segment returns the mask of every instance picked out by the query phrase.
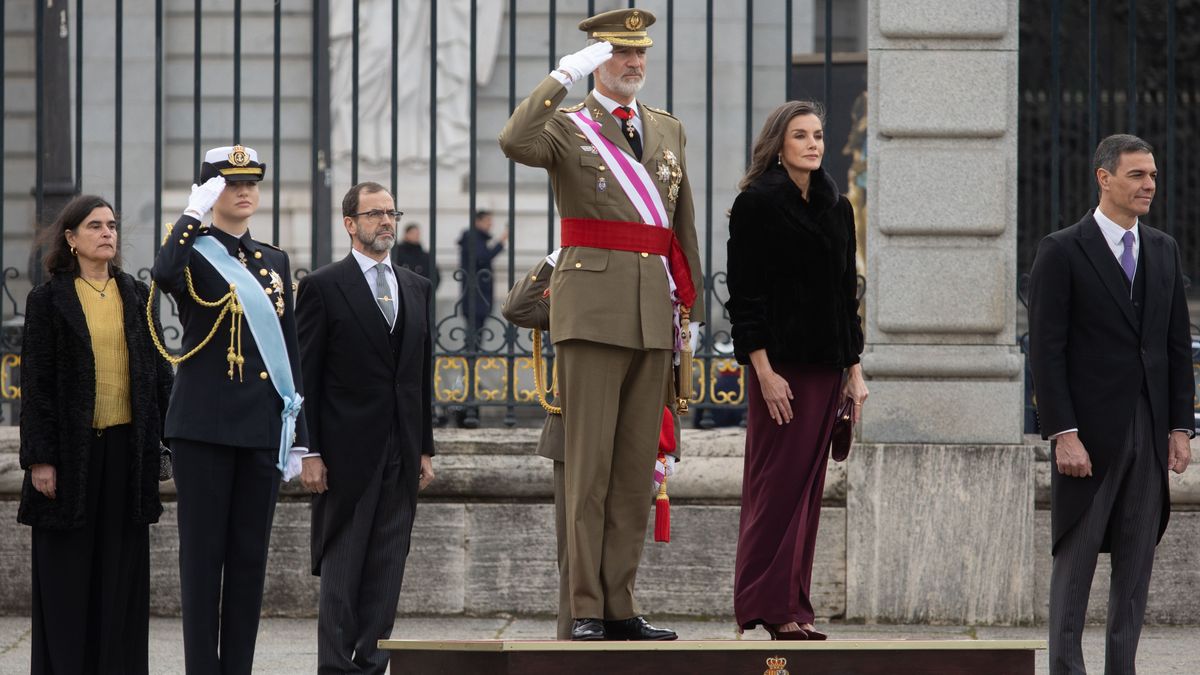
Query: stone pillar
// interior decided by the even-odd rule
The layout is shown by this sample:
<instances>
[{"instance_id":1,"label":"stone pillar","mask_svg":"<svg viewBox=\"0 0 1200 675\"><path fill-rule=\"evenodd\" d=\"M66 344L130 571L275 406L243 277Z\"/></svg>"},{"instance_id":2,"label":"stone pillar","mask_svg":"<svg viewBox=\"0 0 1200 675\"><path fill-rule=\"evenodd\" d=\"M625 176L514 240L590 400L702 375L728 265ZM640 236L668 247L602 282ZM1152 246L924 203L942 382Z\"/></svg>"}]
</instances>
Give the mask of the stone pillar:
<instances>
[{"instance_id":1,"label":"stone pillar","mask_svg":"<svg viewBox=\"0 0 1200 675\"><path fill-rule=\"evenodd\" d=\"M1032 619L1032 585L1019 583L1032 575L1033 454L1022 442L1022 362L1015 335L1018 0L871 0L868 29L870 118L865 369L871 393L861 431L865 446L851 464L848 503L848 617L870 620L1012 622Z\"/></svg>"}]
</instances>

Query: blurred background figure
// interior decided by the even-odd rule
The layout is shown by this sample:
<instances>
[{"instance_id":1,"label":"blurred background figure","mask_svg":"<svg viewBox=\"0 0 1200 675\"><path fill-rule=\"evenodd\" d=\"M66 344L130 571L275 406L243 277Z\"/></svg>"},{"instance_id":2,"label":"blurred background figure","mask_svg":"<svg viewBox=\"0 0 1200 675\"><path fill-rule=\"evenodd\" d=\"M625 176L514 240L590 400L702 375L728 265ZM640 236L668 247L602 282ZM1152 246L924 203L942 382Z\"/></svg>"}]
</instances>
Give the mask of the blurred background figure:
<instances>
[{"instance_id":1,"label":"blurred background figure","mask_svg":"<svg viewBox=\"0 0 1200 675\"><path fill-rule=\"evenodd\" d=\"M435 262L429 251L422 246L422 233L419 225L415 223L408 223L403 229L403 238L397 242L392 251L392 260L395 265L408 269L422 276L431 281L435 290L439 284L440 278Z\"/></svg>"}]
</instances>

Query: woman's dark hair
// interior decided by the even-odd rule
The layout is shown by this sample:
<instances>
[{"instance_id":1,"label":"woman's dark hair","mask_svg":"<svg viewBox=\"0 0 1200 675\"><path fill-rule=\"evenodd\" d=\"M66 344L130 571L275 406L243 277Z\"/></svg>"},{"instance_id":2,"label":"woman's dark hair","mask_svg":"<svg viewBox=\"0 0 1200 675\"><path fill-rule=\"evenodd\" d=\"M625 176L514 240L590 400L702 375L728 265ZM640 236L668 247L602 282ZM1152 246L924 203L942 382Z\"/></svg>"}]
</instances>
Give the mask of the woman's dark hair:
<instances>
[{"instance_id":1,"label":"woman's dark hair","mask_svg":"<svg viewBox=\"0 0 1200 675\"><path fill-rule=\"evenodd\" d=\"M43 229L38 239L38 247L44 251L43 262L46 272L52 275L65 273L78 276L80 270L76 256L71 252L65 234L68 230L75 232L93 210L100 207L105 207L111 210L115 217L119 221L116 211L108 201L96 195L79 195L66 204L53 224ZM109 263L110 275L120 270L120 245L118 240L117 252Z\"/></svg>"},{"instance_id":2,"label":"woman's dark hair","mask_svg":"<svg viewBox=\"0 0 1200 675\"><path fill-rule=\"evenodd\" d=\"M755 142L751 155L750 164L738 185L738 190L744 190L773 165L777 163L778 156L782 149L785 135L789 124L793 118L805 115L815 115L821 122L823 127L825 122L825 111L819 103L811 101L790 101L779 106L769 114Z\"/></svg>"}]
</instances>

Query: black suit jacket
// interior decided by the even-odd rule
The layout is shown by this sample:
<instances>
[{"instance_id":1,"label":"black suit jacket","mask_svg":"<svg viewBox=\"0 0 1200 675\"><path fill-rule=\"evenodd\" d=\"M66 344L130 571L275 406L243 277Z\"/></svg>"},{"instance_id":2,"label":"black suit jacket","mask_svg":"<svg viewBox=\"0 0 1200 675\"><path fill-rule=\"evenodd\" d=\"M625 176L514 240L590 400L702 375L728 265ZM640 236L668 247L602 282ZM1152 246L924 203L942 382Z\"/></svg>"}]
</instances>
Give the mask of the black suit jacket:
<instances>
[{"instance_id":1,"label":"black suit jacket","mask_svg":"<svg viewBox=\"0 0 1200 675\"><path fill-rule=\"evenodd\" d=\"M208 345L178 366L166 422L165 437L238 447L277 448L280 441L282 400L268 376L247 322L243 321L241 347L244 360L241 376L228 377L229 316L225 316ZM201 300L214 301L229 292L229 283L199 254L192 251L199 236L215 236L233 257L241 247L247 258L247 267L266 289L271 286L271 271L281 275L285 310L280 320L297 391L303 394L293 303L290 263L286 252L253 239L246 233L239 239L214 228L202 228L199 222L188 216L181 216L156 256L151 275L162 290L171 294L177 304L183 329L182 348L186 354L203 341L216 321L221 308L206 307L194 301L186 285L185 268L189 268L195 291ZM295 446L307 446L306 414L302 408L296 427Z\"/></svg>"},{"instance_id":2,"label":"black suit jacket","mask_svg":"<svg viewBox=\"0 0 1200 675\"><path fill-rule=\"evenodd\" d=\"M399 350L394 352L385 321L359 265L351 254L306 276L299 284L297 312L304 375L309 394L304 404L308 414L310 451L320 453L327 468L328 491L314 497L312 519L312 572L318 575L325 544L349 519L370 476L378 470L390 431L404 459L405 489L416 499L420 455L434 455L432 428L432 344L429 322L432 285L428 280L404 268L395 268L400 299L395 330L400 332Z\"/></svg>"},{"instance_id":3,"label":"black suit jacket","mask_svg":"<svg viewBox=\"0 0 1200 675\"><path fill-rule=\"evenodd\" d=\"M1178 247L1173 237L1141 223L1138 266L1145 269L1145 292L1140 321L1121 268L1090 211L1080 222L1043 238L1032 268L1029 305L1030 355L1042 437L1076 427L1094 466L1091 478L1068 478L1052 468L1052 532L1055 547L1090 504L1109 467L1121 452L1143 386L1148 394L1153 420L1154 452L1161 466L1161 479L1166 482L1168 441L1170 429L1194 430L1194 381L1191 360L1189 320ZM1169 490L1164 489L1159 537L1165 529L1169 515Z\"/></svg>"}]
</instances>

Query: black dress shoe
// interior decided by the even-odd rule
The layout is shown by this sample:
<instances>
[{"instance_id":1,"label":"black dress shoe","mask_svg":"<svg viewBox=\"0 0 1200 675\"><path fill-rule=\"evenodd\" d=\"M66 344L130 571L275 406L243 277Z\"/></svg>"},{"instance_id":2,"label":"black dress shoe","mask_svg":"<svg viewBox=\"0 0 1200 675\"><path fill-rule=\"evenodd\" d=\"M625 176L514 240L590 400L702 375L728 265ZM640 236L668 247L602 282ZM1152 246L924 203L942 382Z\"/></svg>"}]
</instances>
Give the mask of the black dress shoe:
<instances>
[{"instance_id":1,"label":"black dress shoe","mask_svg":"<svg viewBox=\"0 0 1200 675\"><path fill-rule=\"evenodd\" d=\"M676 640L678 636L673 630L657 628L649 624L641 615L629 619L614 621L605 621L604 626L609 640L638 640L661 641Z\"/></svg>"},{"instance_id":2,"label":"black dress shoe","mask_svg":"<svg viewBox=\"0 0 1200 675\"><path fill-rule=\"evenodd\" d=\"M583 641L606 640L606 630L605 623L598 619L592 618L574 619L571 635L571 640L576 641Z\"/></svg>"}]
</instances>

